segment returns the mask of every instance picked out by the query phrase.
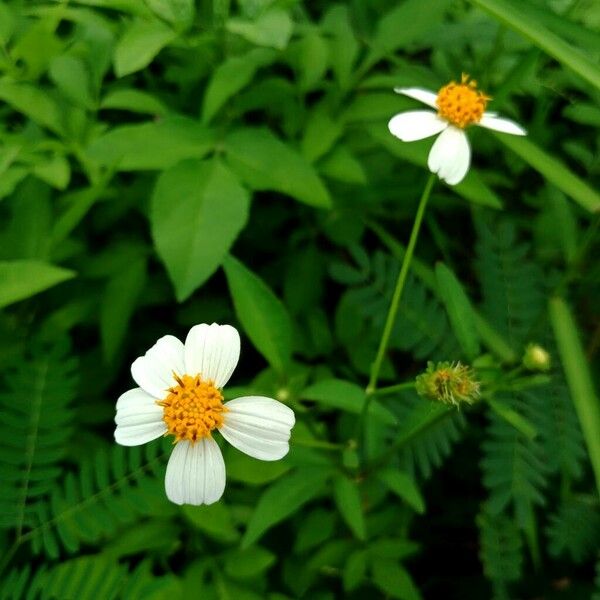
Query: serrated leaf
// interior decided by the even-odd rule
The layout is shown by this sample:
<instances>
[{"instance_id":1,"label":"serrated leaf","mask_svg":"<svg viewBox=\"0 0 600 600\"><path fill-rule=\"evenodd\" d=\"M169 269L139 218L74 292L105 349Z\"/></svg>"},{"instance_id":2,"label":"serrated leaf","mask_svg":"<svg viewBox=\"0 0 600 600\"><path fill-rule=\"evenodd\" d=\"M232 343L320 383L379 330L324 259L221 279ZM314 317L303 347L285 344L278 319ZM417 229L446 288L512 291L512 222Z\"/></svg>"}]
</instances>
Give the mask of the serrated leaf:
<instances>
[{"instance_id":1,"label":"serrated leaf","mask_svg":"<svg viewBox=\"0 0 600 600\"><path fill-rule=\"evenodd\" d=\"M292 324L288 312L283 304L260 278L232 256L228 256L223 265L237 316L252 342L259 351L274 368L281 372L286 370L290 364L292 351Z\"/></svg>"},{"instance_id":2,"label":"serrated leaf","mask_svg":"<svg viewBox=\"0 0 600 600\"><path fill-rule=\"evenodd\" d=\"M407 503L417 512L421 514L425 513L425 504L422 496L413 479L407 474L392 468L388 468L378 473L377 477L383 483L394 493Z\"/></svg>"},{"instance_id":3,"label":"serrated leaf","mask_svg":"<svg viewBox=\"0 0 600 600\"><path fill-rule=\"evenodd\" d=\"M159 256L165 264L179 301L185 300L212 275L220 265L247 220L250 200L248 193L239 183L236 177L217 158L205 161L193 160L185 161L166 171L159 177L153 194L150 217L153 237Z\"/></svg>"}]
</instances>

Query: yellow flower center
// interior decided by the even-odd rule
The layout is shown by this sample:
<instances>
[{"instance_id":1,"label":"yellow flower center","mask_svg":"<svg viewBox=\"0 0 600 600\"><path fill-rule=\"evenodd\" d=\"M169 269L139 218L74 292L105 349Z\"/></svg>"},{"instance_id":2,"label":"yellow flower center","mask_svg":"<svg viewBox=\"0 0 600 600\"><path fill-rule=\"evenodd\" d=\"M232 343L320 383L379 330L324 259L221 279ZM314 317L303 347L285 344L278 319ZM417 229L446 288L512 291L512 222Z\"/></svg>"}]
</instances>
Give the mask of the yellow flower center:
<instances>
[{"instance_id":1,"label":"yellow flower center","mask_svg":"<svg viewBox=\"0 0 600 600\"><path fill-rule=\"evenodd\" d=\"M477 82L474 80L469 81L469 75L463 74L461 79L461 83L451 82L439 90L436 102L439 116L445 119L457 127L464 128L469 125L480 121L488 102L491 98L486 95L477 89Z\"/></svg>"},{"instance_id":2,"label":"yellow flower center","mask_svg":"<svg viewBox=\"0 0 600 600\"><path fill-rule=\"evenodd\" d=\"M163 419L167 425L168 433L175 436L175 442L186 440L194 442L204 437L209 437L214 429L223 426L224 414L228 409L223 405L223 396L211 381L204 381L198 376L183 375L181 378L174 375L178 385L169 389L169 394L166 399L156 403L164 408Z\"/></svg>"}]
</instances>

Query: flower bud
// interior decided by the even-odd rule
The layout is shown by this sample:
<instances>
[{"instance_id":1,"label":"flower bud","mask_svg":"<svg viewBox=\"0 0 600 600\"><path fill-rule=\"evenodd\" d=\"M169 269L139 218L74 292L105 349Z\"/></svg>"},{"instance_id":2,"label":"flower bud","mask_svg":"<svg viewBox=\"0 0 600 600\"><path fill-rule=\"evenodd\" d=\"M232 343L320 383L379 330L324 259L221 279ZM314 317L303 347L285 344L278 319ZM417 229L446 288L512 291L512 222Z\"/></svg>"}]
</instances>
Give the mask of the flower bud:
<instances>
[{"instance_id":1,"label":"flower bud","mask_svg":"<svg viewBox=\"0 0 600 600\"><path fill-rule=\"evenodd\" d=\"M475 402L479 396L480 383L475 379L474 371L468 366L460 363L440 362L436 364L430 361L425 372L416 377L416 389L419 395L428 399L458 406L462 403L471 404Z\"/></svg>"},{"instance_id":2,"label":"flower bud","mask_svg":"<svg viewBox=\"0 0 600 600\"><path fill-rule=\"evenodd\" d=\"M540 345L531 343L526 348L522 362L525 368L531 371L548 371L551 366L551 361L550 354Z\"/></svg>"}]
</instances>

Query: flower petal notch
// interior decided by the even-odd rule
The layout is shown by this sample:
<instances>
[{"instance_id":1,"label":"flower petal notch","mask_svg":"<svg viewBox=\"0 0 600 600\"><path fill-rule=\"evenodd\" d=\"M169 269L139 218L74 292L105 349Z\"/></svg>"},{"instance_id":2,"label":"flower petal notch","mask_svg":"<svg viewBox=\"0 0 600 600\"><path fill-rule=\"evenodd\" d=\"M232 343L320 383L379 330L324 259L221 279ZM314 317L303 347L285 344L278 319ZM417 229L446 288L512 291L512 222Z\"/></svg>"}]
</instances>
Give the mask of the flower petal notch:
<instances>
[{"instance_id":1,"label":"flower petal notch","mask_svg":"<svg viewBox=\"0 0 600 600\"><path fill-rule=\"evenodd\" d=\"M174 436L174 447L167 466L165 481L166 495L173 503L197 505L214 503L223 496L226 480L225 465L221 450L213 436L214 430L219 430L224 439L241 451L255 458L268 461L279 460L288 453L291 430L295 423L295 414L289 407L274 399L260 396L246 396L224 403L222 389L230 378L238 362L240 353L240 335L233 326L213 324L198 324L190 330L184 344L173 336L164 336L143 356L135 360L132 366L132 376L139 386L124 393L117 401L115 440L121 445L130 446L144 444L166 434Z\"/></svg>"},{"instance_id":2,"label":"flower petal notch","mask_svg":"<svg viewBox=\"0 0 600 600\"><path fill-rule=\"evenodd\" d=\"M526 130L518 124L508 119L499 117L495 112L486 111L487 105L491 98L477 88L477 82L463 74L460 83L453 81L441 88L437 94L429 90L418 88L395 88L395 92L417 100L438 111L409 111L397 114L389 121L388 128L393 135L405 143L427 138L439 134L432 147L428 159L428 169L449 185L456 185L462 181L468 172L471 159L471 150L465 130L473 125L512 135L526 135Z\"/></svg>"}]
</instances>

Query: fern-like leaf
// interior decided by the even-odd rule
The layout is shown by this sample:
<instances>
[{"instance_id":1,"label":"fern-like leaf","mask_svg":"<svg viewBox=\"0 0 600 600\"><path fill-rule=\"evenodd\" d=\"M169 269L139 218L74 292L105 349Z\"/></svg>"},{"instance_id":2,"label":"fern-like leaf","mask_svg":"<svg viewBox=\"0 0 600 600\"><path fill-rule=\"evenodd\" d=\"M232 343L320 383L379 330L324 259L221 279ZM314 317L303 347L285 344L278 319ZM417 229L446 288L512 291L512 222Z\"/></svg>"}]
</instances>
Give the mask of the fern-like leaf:
<instances>
[{"instance_id":1,"label":"fern-like leaf","mask_svg":"<svg viewBox=\"0 0 600 600\"><path fill-rule=\"evenodd\" d=\"M549 551L555 557L567 552L575 563L580 563L593 556L594 552L600 547L600 508L597 501L593 497L576 496L562 503L557 512L551 516L547 532L549 540Z\"/></svg>"},{"instance_id":2,"label":"fern-like leaf","mask_svg":"<svg viewBox=\"0 0 600 600\"><path fill-rule=\"evenodd\" d=\"M61 485L53 487L49 500L40 501L35 507L33 528L23 536L32 541L34 551L39 552L43 549L48 556L56 558L59 554L61 546L71 553L78 551L82 544L95 545L113 536L123 527L147 515L164 516L173 514L174 508L164 497L164 464L165 454L160 443L151 443L140 447L126 448L116 445L108 452L101 450L80 464L78 475L68 472Z\"/></svg>"},{"instance_id":3,"label":"fern-like leaf","mask_svg":"<svg viewBox=\"0 0 600 600\"><path fill-rule=\"evenodd\" d=\"M480 530L480 538L481 542L480 555L486 577L492 582L496 598L508 600L509 596L506 584L517 581L521 578L523 562L523 550L521 537L518 529L513 520L504 515L492 514L489 510L485 509L477 518L477 523Z\"/></svg>"},{"instance_id":4,"label":"fern-like leaf","mask_svg":"<svg viewBox=\"0 0 600 600\"><path fill-rule=\"evenodd\" d=\"M0 408L2 412L0 423L0 503L0 528L14 529L18 539L28 522L31 503L47 493L61 473L60 461L65 456L67 445L72 433L72 410L70 406L75 394L76 380L76 362L68 354L68 342L64 341L50 347L35 347L24 361L8 370L3 379L3 388L0 394Z\"/></svg>"}]
</instances>

